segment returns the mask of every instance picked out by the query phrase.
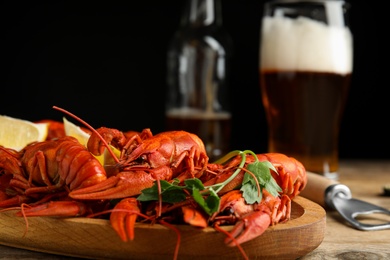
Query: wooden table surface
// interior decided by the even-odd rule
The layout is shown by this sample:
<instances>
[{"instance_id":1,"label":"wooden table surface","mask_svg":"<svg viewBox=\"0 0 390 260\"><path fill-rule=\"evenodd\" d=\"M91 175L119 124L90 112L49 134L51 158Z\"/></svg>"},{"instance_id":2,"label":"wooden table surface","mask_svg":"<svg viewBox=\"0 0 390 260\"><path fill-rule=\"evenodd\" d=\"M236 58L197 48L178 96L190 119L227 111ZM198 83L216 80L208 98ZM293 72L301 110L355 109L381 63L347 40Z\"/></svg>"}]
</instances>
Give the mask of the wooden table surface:
<instances>
[{"instance_id":1,"label":"wooden table surface","mask_svg":"<svg viewBox=\"0 0 390 260\"><path fill-rule=\"evenodd\" d=\"M325 238L319 247L307 255L301 258L301 260L316 259L390 259L390 229L378 231L363 231L357 230L349 226L336 211L327 210L326 231ZM386 184L390 186L390 161L376 161L354 160L352 161L342 161L340 168L340 177L339 182L348 186L351 190L353 198L360 199L377 205L385 208L390 209L390 196L384 196L383 188ZM0 259L76 259L74 258L47 254L9 247L0 245ZM384 218L390 221L390 217L385 216Z\"/></svg>"},{"instance_id":2,"label":"wooden table surface","mask_svg":"<svg viewBox=\"0 0 390 260\"><path fill-rule=\"evenodd\" d=\"M327 210L326 232L325 237L322 243L316 250L301 258L303 260L316 259L390 259L390 229L378 231L360 231L348 226L337 212L333 211ZM352 198L363 200L367 202L372 203L390 210L390 196L384 196L383 188L386 184L390 186L390 160L388 161L342 161L340 168L340 175L339 182L348 186L352 193ZM390 216L386 216L385 219L390 222Z\"/></svg>"}]
</instances>

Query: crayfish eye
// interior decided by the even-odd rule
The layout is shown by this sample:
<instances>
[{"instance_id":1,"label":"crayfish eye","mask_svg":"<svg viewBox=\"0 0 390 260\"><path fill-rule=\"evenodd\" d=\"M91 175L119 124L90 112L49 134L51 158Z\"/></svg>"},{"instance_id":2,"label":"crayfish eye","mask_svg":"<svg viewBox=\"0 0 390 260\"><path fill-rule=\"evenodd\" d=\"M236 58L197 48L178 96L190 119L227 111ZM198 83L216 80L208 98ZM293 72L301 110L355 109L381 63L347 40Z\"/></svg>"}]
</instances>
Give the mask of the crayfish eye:
<instances>
[{"instance_id":1,"label":"crayfish eye","mask_svg":"<svg viewBox=\"0 0 390 260\"><path fill-rule=\"evenodd\" d=\"M234 209L232 207L228 207L226 208L222 211L222 215L229 216L234 214Z\"/></svg>"},{"instance_id":2,"label":"crayfish eye","mask_svg":"<svg viewBox=\"0 0 390 260\"><path fill-rule=\"evenodd\" d=\"M135 163L141 164L145 164L143 163L147 162L147 155L144 154L142 155L135 160L137 162Z\"/></svg>"}]
</instances>

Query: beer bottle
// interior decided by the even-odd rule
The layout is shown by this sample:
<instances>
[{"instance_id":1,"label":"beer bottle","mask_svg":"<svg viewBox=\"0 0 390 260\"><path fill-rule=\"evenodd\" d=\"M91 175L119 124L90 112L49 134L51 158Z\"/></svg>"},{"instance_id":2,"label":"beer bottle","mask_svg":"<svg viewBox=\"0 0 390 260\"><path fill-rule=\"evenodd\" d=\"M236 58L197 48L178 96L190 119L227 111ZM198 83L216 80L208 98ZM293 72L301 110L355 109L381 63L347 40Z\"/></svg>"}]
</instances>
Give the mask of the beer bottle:
<instances>
[{"instance_id":1,"label":"beer bottle","mask_svg":"<svg viewBox=\"0 0 390 260\"><path fill-rule=\"evenodd\" d=\"M167 58L167 93L165 114L167 130L184 130L198 135L204 142L210 161L216 160L229 151L231 124L231 113L229 109L228 90L227 86L229 70L229 61L231 57L232 43L230 36L222 25L221 0L187 0L179 28L170 43Z\"/></svg>"}]
</instances>

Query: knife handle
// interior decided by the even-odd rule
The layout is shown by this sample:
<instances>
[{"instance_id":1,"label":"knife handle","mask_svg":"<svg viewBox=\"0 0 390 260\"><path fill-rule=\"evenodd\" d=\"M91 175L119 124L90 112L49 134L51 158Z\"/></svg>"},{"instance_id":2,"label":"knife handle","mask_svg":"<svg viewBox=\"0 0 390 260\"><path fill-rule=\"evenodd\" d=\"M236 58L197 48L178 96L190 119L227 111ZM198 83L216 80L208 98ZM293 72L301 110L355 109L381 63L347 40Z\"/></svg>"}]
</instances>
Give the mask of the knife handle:
<instances>
[{"instance_id":1,"label":"knife handle","mask_svg":"<svg viewBox=\"0 0 390 260\"><path fill-rule=\"evenodd\" d=\"M310 172L306 172L308 178L306 186L300 193L299 195L304 197L310 200L315 202L324 207L327 207L327 192L328 194L329 189L335 185L339 184L338 182L325 177L319 174L314 173Z\"/></svg>"}]
</instances>

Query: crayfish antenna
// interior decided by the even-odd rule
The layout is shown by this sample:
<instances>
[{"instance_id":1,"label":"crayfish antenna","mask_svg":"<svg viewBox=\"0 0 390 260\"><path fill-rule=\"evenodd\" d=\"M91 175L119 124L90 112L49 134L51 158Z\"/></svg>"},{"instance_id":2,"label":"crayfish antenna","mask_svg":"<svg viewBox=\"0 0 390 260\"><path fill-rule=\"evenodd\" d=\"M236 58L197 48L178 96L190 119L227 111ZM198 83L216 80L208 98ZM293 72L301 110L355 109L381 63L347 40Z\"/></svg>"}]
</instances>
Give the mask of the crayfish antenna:
<instances>
[{"instance_id":1,"label":"crayfish antenna","mask_svg":"<svg viewBox=\"0 0 390 260\"><path fill-rule=\"evenodd\" d=\"M228 239L230 239L237 247L245 260L249 260L249 258L246 254L244 250L240 244L235 238L234 236L225 230L220 227L219 225L215 225L214 228L218 231L226 235Z\"/></svg>"},{"instance_id":2,"label":"crayfish antenna","mask_svg":"<svg viewBox=\"0 0 390 260\"><path fill-rule=\"evenodd\" d=\"M27 206L28 208L28 204L24 203L21 203L20 206L10 207L2 209L0 209L0 213L3 212L15 210L20 210L22 213L23 218L25 222L26 226L24 233L22 237L25 237L28 231L29 225L27 217L24 213L24 207Z\"/></svg>"},{"instance_id":3,"label":"crayfish antenna","mask_svg":"<svg viewBox=\"0 0 390 260\"><path fill-rule=\"evenodd\" d=\"M98 131L86 122L77 116L66 110L62 108L55 106L52 108L60 111L72 117L77 120L84 125L90 130L98 136L103 143L106 148L107 148L109 152L112 157L117 162L115 163L119 163L119 159L117 158L115 154L112 150L109 145L104 139L98 132Z\"/></svg>"}]
</instances>

